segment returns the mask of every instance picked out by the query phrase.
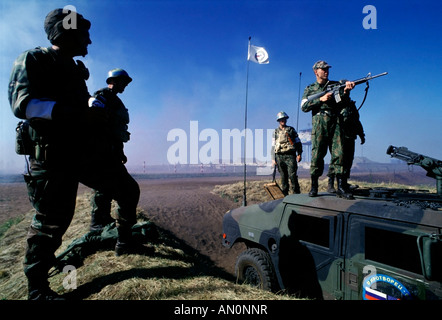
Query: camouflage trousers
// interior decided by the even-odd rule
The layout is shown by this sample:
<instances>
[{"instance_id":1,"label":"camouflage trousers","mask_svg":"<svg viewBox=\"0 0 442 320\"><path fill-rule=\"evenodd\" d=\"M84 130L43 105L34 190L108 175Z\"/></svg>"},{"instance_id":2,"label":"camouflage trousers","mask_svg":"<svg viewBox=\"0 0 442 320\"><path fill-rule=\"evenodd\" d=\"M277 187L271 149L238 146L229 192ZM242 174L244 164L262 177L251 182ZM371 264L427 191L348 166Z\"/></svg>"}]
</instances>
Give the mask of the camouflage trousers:
<instances>
[{"instance_id":1,"label":"camouflage trousers","mask_svg":"<svg viewBox=\"0 0 442 320\"><path fill-rule=\"evenodd\" d=\"M344 175L344 166L343 168L344 157L343 146L341 138L341 132L339 124L337 121L337 117L325 115L318 113L312 117L312 148L310 172L311 176L319 177L323 174L324 168L324 159L329 149L331 158L329 168L329 175Z\"/></svg>"},{"instance_id":2,"label":"camouflage trousers","mask_svg":"<svg viewBox=\"0 0 442 320\"><path fill-rule=\"evenodd\" d=\"M28 190L28 194L32 204L36 211L31 223L27 238L27 247L25 255L24 270L30 285L37 287L43 287L47 283L48 271L53 265L55 258L54 253L61 244L63 235L69 226L74 215L75 209L78 185L80 183L110 195L119 204L117 223L119 235L131 232L131 228L136 222L136 210L140 194L138 183L131 177L124 166L115 162L104 166L102 161L95 161L87 166L71 167L52 166L48 167L37 161L31 160L30 174L24 176Z\"/></svg>"},{"instance_id":3,"label":"camouflage trousers","mask_svg":"<svg viewBox=\"0 0 442 320\"><path fill-rule=\"evenodd\" d=\"M348 179L350 178L351 168L353 163L355 150L355 138L353 137L348 137L344 135L342 136L343 148L343 174L342 174L344 178ZM330 171L330 167L329 170L327 174L330 178L335 176L335 172L334 171Z\"/></svg>"},{"instance_id":4,"label":"camouflage trousers","mask_svg":"<svg viewBox=\"0 0 442 320\"><path fill-rule=\"evenodd\" d=\"M296 156L295 152L288 152L290 153L276 154L275 158L281 178L281 188L284 195L289 195L289 189L291 193L299 193L300 189L297 174L297 168Z\"/></svg>"}]
</instances>

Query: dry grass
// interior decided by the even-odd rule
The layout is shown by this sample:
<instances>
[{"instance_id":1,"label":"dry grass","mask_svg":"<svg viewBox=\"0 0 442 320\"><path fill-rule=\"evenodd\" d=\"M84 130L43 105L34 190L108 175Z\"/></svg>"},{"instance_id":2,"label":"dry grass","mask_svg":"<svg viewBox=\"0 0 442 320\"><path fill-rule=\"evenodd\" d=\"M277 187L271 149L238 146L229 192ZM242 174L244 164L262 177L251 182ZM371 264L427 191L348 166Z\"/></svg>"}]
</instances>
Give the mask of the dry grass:
<instances>
[{"instance_id":1,"label":"dry grass","mask_svg":"<svg viewBox=\"0 0 442 320\"><path fill-rule=\"evenodd\" d=\"M93 300L169 300L173 299L210 300L280 300L295 299L284 295L278 295L250 287L246 285L236 285L233 276L215 266L207 257L203 256L166 231L158 229L159 235L157 240L149 244L155 248L155 256L127 255L116 257L113 250L99 251L87 257L84 261L82 266L76 269L76 290L66 290L63 285L63 280L67 277L67 273L59 273L50 278L50 285L53 290L67 298ZM27 298L27 283L23 271L23 260L25 248L27 230L34 212L30 211L23 217L22 221L10 227L0 240L0 300L18 300ZM90 195L86 194L78 197L76 212L73 222L64 236L62 245L56 254L62 253L72 241L88 232L90 220ZM145 220L143 212L139 212L139 218Z\"/></svg>"},{"instance_id":2,"label":"dry grass","mask_svg":"<svg viewBox=\"0 0 442 320\"><path fill-rule=\"evenodd\" d=\"M273 200L266 191L263 185L270 183L272 180L258 180L256 181L247 181L246 185L247 199L249 203L258 203ZM235 202L241 202L243 198L243 194L244 182L238 182L238 183L227 185L218 185L214 187L213 193L217 194L224 198L226 198ZM310 190L310 179L299 179L300 188L302 193L308 193ZM319 180L319 191L325 191L327 187L327 180Z\"/></svg>"}]
</instances>

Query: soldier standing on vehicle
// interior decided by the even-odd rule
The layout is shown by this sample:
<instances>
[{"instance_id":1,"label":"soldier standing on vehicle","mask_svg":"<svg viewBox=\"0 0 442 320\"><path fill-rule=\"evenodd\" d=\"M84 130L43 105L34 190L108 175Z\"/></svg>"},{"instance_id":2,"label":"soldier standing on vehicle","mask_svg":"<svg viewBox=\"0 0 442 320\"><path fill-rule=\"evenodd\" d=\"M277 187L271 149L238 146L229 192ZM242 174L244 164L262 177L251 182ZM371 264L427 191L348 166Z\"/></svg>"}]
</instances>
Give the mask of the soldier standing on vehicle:
<instances>
[{"instance_id":1,"label":"soldier standing on vehicle","mask_svg":"<svg viewBox=\"0 0 442 320\"><path fill-rule=\"evenodd\" d=\"M57 8L47 15L44 24L45 31L52 46L48 48L39 47L24 52L15 61L10 80L8 94L10 105L15 116L29 123L29 129L23 137L30 141L21 149L26 151L20 154L29 155L28 171L24 177L27 184L29 198L36 211L28 233L24 265L24 272L28 280L28 299L55 299L59 296L49 288L48 273L55 260L54 253L61 243L63 235L69 226L74 214L78 186L79 182L112 196L119 204L117 223L118 235L116 254L138 252L139 247L132 238L132 227L136 222L136 212L140 191L137 183L128 173L124 166L108 160L110 152L110 144L107 140L105 110L95 101L92 108L87 105L90 97L85 81L88 77L88 71L80 61L75 62L72 57L88 55L87 47L91 42L89 35L90 22L78 13ZM64 28L66 18L76 22L75 28ZM16 139L20 144L24 139Z\"/></svg>"},{"instance_id":2,"label":"soldier standing on vehicle","mask_svg":"<svg viewBox=\"0 0 442 320\"><path fill-rule=\"evenodd\" d=\"M343 165L344 167L345 177L344 182L348 190L351 191L359 187L356 185L348 185L348 179L350 178L351 168L353 163L355 150L355 139L359 136L362 146L365 142L365 135L364 130L359 118L359 112L355 105L355 101L351 100L340 112L339 117L339 121L341 129L343 145L344 155ZM334 174L329 171L328 175L329 179L327 192L334 193L337 191L334 187Z\"/></svg>"},{"instance_id":3,"label":"soldier standing on vehicle","mask_svg":"<svg viewBox=\"0 0 442 320\"><path fill-rule=\"evenodd\" d=\"M289 188L292 193L299 194L300 190L297 173L298 168L297 163L301 161L302 155L302 144L295 129L291 126L287 126L287 120L289 117L283 110L277 114L277 121L279 122L279 126L274 131L272 147L272 155L273 165L277 166L281 176L281 185L282 191L285 196L289 194Z\"/></svg>"},{"instance_id":4,"label":"soldier standing on vehicle","mask_svg":"<svg viewBox=\"0 0 442 320\"><path fill-rule=\"evenodd\" d=\"M328 85L338 83L337 81L330 81L328 78L330 65L324 61L317 61L313 66L313 70L316 77L316 82L306 87L301 103L301 109L305 112L312 111L312 152L310 173L311 175L311 189L308 195L313 197L317 196L318 190L318 179L323 174L324 166L324 159L329 149L331 156L329 171L330 175L336 176L337 180L337 195L342 197L352 199L351 193L346 189L345 180L346 175L344 167L344 154L341 130L338 121L338 116L343 105L349 101L349 93L355 86L354 82L347 81L344 89L341 94L341 102L337 103L332 93L330 92L317 99L308 101L307 97L311 95L325 90Z\"/></svg>"},{"instance_id":5,"label":"soldier standing on vehicle","mask_svg":"<svg viewBox=\"0 0 442 320\"><path fill-rule=\"evenodd\" d=\"M117 95L123 93L126 87L132 80L132 79L124 69L116 68L108 72L108 76L106 80L107 86L95 92L93 97L103 104L107 115L110 132L110 136L112 147L112 153L109 161L116 161L124 165L128 160L124 153L124 144L130 140L130 134L128 130L129 118L128 110ZM90 230L99 230L108 224L114 221L111 215L111 209L112 197L95 189L92 201L91 226ZM95 100L89 102L93 104Z\"/></svg>"},{"instance_id":6,"label":"soldier standing on vehicle","mask_svg":"<svg viewBox=\"0 0 442 320\"><path fill-rule=\"evenodd\" d=\"M347 185L347 189L351 190L359 186L352 186L348 185L348 179L350 178L351 168L353 163L355 151L355 141L359 135L361 145L365 144L365 135L362 123L361 123L358 109L355 104L355 101L351 100L341 111L339 117L340 126L342 130L343 139L344 147L344 168L345 176L344 183Z\"/></svg>"}]
</instances>

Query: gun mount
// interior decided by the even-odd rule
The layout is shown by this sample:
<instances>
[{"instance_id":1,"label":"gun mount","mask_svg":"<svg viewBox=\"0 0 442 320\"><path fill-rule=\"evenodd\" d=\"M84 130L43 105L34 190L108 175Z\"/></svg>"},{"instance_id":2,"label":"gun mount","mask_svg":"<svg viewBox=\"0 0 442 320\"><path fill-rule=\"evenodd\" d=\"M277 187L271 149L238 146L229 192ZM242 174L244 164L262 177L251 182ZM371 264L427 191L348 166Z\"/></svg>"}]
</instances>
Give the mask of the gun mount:
<instances>
[{"instance_id":1,"label":"gun mount","mask_svg":"<svg viewBox=\"0 0 442 320\"><path fill-rule=\"evenodd\" d=\"M387 150L387 154L388 154L395 158L405 161L409 165L417 165L421 167L427 171L427 176L436 179L437 196L442 197L442 161L440 160L423 155L410 151L405 147L397 147L390 145Z\"/></svg>"}]
</instances>

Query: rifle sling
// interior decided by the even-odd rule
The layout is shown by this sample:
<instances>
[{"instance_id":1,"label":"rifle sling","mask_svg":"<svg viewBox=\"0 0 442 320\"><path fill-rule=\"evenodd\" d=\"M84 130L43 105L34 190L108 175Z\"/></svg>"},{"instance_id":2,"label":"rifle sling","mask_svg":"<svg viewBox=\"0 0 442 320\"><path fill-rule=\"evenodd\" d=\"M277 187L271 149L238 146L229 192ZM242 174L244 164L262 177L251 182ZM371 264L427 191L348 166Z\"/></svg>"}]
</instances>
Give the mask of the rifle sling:
<instances>
[{"instance_id":1,"label":"rifle sling","mask_svg":"<svg viewBox=\"0 0 442 320\"><path fill-rule=\"evenodd\" d=\"M289 141L292 146L294 146L294 144L292 140L287 132L287 131L284 130L285 134L286 134Z\"/></svg>"},{"instance_id":2,"label":"rifle sling","mask_svg":"<svg viewBox=\"0 0 442 320\"><path fill-rule=\"evenodd\" d=\"M366 84L365 93L363 100L361 104L357 110L359 111L362 107L365 102L365 100L366 100L369 88L369 83L367 80Z\"/></svg>"}]
</instances>

